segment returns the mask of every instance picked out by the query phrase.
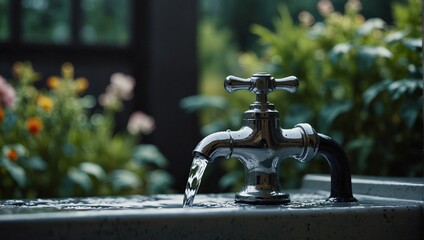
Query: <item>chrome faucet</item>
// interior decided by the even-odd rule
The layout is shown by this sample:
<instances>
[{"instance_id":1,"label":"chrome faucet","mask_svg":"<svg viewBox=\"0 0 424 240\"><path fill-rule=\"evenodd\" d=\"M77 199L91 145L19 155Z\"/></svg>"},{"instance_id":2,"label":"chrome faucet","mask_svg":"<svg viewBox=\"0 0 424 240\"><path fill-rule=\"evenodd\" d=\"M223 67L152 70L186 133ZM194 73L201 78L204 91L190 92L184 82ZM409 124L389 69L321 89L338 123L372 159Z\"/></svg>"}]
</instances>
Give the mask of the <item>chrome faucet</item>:
<instances>
[{"instance_id":1,"label":"chrome faucet","mask_svg":"<svg viewBox=\"0 0 424 240\"><path fill-rule=\"evenodd\" d=\"M202 139L193 151L194 156L201 155L210 161L220 158L227 158L234 157L240 160L245 167L246 173L245 186L235 197L236 203L261 204L285 204L290 202L290 195L281 190L278 174L281 160L290 157L294 158L302 162L306 162L312 159L318 153L322 154L327 160L330 166L331 178L331 192L328 201L339 202L357 201L352 195L350 170L345 153L337 143L327 136L318 133L307 123L297 124L293 129L281 129L279 122L279 113L275 109L274 105L268 101L267 95L275 90L283 90L293 93L298 89L299 83L297 78L293 76L277 79L266 73L255 73L252 77L245 79L229 75L225 80L224 85L226 90L231 93L238 90L247 90L256 94L256 101L250 105L249 109L244 112L243 127L237 131L224 131L211 134Z\"/></svg>"}]
</instances>

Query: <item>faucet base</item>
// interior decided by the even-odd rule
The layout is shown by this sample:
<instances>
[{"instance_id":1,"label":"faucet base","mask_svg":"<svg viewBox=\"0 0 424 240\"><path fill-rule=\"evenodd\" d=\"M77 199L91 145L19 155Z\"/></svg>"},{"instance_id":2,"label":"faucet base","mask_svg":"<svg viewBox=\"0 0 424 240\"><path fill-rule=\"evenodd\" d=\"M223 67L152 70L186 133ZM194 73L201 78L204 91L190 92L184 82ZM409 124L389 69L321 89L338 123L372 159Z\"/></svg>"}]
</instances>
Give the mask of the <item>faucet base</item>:
<instances>
[{"instance_id":1,"label":"faucet base","mask_svg":"<svg viewBox=\"0 0 424 240\"><path fill-rule=\"evenodd\" d=\"M235 202L238 203L254 204L271 205L287 204L290 203L290 198L289 194L281 191L280 186L276 172L271 173L267 173L262 171L250 171L247 175L246 184L241 192L237 193L235 197Z\"/></svg>"},{"instance_id":2,"label":"faucet base","mask_svg":"<svg viewBox=\"0 0 424 240\"><path fill-rule=\"evenodd\" d=\"M290 202L290 196L288 193L280 192L275 192L265 193L262 191L253 191L255 192L249 191L243 191L238 193L237 193L235 197L235 202L238 203L250 204L259 205L272 205L289 204Z\"/></svg>"}]
</instances>

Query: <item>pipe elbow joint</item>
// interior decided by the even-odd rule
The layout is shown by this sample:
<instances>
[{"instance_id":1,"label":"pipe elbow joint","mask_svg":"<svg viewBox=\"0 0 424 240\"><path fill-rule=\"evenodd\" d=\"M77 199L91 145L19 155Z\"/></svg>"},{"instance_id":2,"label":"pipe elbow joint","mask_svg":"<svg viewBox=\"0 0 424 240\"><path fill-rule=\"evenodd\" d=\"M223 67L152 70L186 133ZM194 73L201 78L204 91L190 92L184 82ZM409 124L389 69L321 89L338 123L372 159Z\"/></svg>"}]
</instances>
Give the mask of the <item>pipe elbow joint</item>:
<instances>
[{"instance_id":1,"label":"pipe elbow joint","mask_svg":"<svg viewBox=\"0 0 424 240\"><path fill-rule=\"evenodd\" d=\"M318 151L319 145L319 137L316 131L309 124L305 123L302 123L295 125L295 129L299 130L301 134L303 143L303 149L301 153L297 156L294 158L302 162L306 162L314 158Z\"/></svg>"}]
</instances>

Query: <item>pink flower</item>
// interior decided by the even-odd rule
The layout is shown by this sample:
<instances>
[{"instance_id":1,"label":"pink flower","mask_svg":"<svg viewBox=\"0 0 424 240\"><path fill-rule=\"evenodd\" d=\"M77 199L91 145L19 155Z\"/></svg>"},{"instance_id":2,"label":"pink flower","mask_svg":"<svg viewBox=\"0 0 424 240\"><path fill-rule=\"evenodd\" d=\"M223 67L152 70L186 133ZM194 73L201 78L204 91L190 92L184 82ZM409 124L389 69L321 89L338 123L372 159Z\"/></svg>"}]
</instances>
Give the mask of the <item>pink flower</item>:
<instances>
[{"instance_id":1,"label":"pink flower","mask_svg":"<svg viewBox=\"0 0 424 240\"><path fill-rule=\"evenodd\" d=\"M302 25L306 26L310 26L313 25L313 24L315 20L312 14L306 11L301 11L303 12L300 12L298 16L299 20L302 24Z\"/></svg>"},{"instance_id":2,"label":"pink flower","mask_svg":"<svg viewBox=\"0 0 424 240\"><path fill-rule=\"evenodd\" d=\"M330 0L320 0L317 4L317 8L320 14L324 16L328 15L329 14L334 11L334 9L333 5Z\"/></svg>"},{"instance_id":3,"label":"pink flower","mask_svg":"<svg viewBox=\"0 0 424 240\"><path fill-rule=\"evenodd\" d=\"M108 92L109 91L114 93L121 99L126 100L130 100L133 96L133 90L135 85L135 81L133 77L126 75L122 73L114 73L111 77L111 84L107 87L106 91Z\"/></svg>"},{"instance_id":4,"label":"pink flower","mask_svg":"<svg viewBox=\"0 0 424 240\"><path fill-rule=\"evenodd\" d=\"M0 107L4 106L5 107L13 108L15 106L16 100L16 94L15 90L11 85L6 82L2 76L0 76Z\"/></svg>"},{"instance_id":5,"label":"pink flower","mask_svg":"<svg viewBox=\"0 0 424 240\"><path fill-rule=\"evenodd\" d=\"M122 107L122 100L130 100L133 96L133 90L135 85L135 81L133 77L126 75L122 73L115 73L111 76L110 83L106 88L106 92L99 96L99 101L100 105L109 109L112 109L116 111L120 110Z\"/></svg>"},{"instance_id":6,"label":"pink flower","mask_svg":"<svg viewBox=\"0 0 424 240\"><path fill-rule=\"evenodd\" d=\"M127 129L130 134L135 135L140 134L138 133L147 134L145 135L152 133L155 128L155 123L154 118L140 111L135 111L137 112L132 113L130 117L127 125Z\"/></svg>"},{"instance_id":7,"label":"pink flower","mask_svg":"<svg viewBox=\"0 0 424 240\"><path fill-rule=\"evenodd\" d=\"M98 99L99 100L99 104L104 107L109 109L118 110L122 107L122 103L115 94L114 94L107 92L102 94L101 94Z\"/></svg>"}]
</instances>

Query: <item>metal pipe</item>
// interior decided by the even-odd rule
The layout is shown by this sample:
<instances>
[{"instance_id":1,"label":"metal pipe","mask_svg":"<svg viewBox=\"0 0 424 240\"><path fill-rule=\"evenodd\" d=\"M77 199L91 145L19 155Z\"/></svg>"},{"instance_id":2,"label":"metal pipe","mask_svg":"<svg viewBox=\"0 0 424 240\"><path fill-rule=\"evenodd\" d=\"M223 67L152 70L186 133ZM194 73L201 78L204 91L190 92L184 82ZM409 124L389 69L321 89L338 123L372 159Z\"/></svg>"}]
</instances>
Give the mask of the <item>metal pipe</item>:
<instances>
[{"instance_id":1,"label":"metal pipe","mask_svg":"<svg viewBox=\"0 0 424 240\"><path fill-rule=\"evenodd\" d=\"M331 191L330 196L328 200L334 202L356 202L357 200L353 196L352 192L351 177L351 173L349 163L346 155L344 151L339 144L329 137L318 132L319 140L318 154L320 154L326 159L328 163L330 168L331 182Z\"/></svg>"}]
</instances>

